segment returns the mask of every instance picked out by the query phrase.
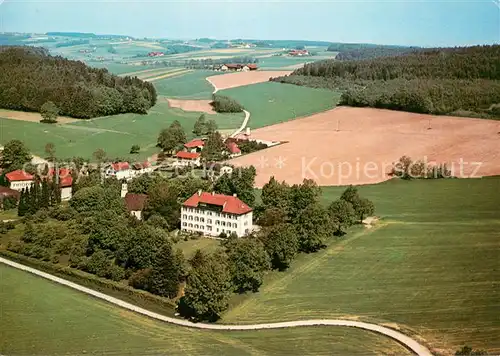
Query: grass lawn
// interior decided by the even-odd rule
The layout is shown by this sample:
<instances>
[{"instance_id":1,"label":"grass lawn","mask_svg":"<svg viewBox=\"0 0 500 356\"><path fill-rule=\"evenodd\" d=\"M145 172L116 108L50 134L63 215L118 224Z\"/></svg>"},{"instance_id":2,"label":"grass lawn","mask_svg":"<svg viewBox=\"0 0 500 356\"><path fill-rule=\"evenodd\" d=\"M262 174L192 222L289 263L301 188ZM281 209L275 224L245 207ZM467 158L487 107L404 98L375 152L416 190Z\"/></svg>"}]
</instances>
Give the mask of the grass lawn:
<instances>
[{"instance_id":1,"label":"grass lawn","mask_svg":"<svg viewBox=\"0 0 500 356\"><path fill-rule=\"evenodd\" d=\"M287 272L269 274L259 293L234 299L232 308L223 318L224 322L254 322L350 316L384 322L393 322L411 329L423 337L435 348L453 351L466 344L478 348L483 348L494 354L500 353L500 321L498 317L500 294L500 195L500 176L475 180L393 181L359 188L360 193L376 202L376 214L383 219L373 229L355 228L341 241L333 243L326 249L316 254L301 255ZM344 187L323 187L323 198L326 203L338 198Z\"/></svg>"},{"instance_id":2,"label":"grass lawn","mask_svg":"<svg viewBox=\"0 0 500 356\"><path fill-rule=\"evenodd\" d=\"M0 221L3 220L9 220L16 219L18 218L17 213L17 209L12 209L10 210L0 210Z\"/></svg>"},{"instance_id":3,"label":"grass lawn","mask_svg":"<svg viewBox=\"0 0 500 356\"><path fill-rule=\"evenodd\" d=\"M334 108L340 97L340 93L322 89L316 89L286 84L270 82L229 89L218 92L222 95L226 95L235 99L243 105L251 114L248 126L253 129L288 121L297 118Z\"/></svg>"},{"instance_id":4,"label":"grass lawn","mask_svg":"<svg viewBox=\"0 0 500 356\"><path fill-rule=\"evenodd\" d=\"M92 154L96 149L101 148L105 150L109 158L120 157L134 159L141 159L157 152L156 141L159 132L175 120L179 120L183 126L188 136L190 136L194 123L201 113L185 112L179 109L169 107L166 101L159 99L159 103L149 110L148 115L130 114L123 114L89 120L82 120L74 123L62 125L53 125L7 119L0 118L0 143L4 144L11 139L20 139L25 143L33 154L45 156L44 149L46 143L51 142L55 144L57 155L61 158L70 158L74 156L81 156L87 158L92 158ZM214 119L220 129L235 129L240 126L244 118L243 112L236 114L225 114L207 115L207 119ZM137 144L142 148L139 155L130 155L129 150L133 144Z\"/></svg>"},{"instance_id":5,"label":"grass lawn","mask_svg":"<svg viewBox=\"0 0 500 356\"><path fill-rule=\"evenodd\" d=\"M211 253L221 246L220 241L215 239L205 238L196 239L185 241L184 240L180 241L174 245L174 248L178 248L182 250L185 257L187 259L191 258L198 249L203 251L207 253Z\"/></svg>"},{"instance_id":6,"label":"grass lawn","mask_svg":"<svg viewBox=\"0 0 500 356\"><path fill-rule=\"evenodd\" d=\"M219 74L222 72L199 70L196 71L170 78L163 79L155 81L154 84L159 95L163 95L170 98L189 99L211 99L214 88L206 79L207 77Z\"/></svg>"},{"instance_id":7,"label":"grass lawn","mask_svg":"<svg viewBox=\"0 0 500 356\"><path fill-rule=\"evenodd\" d=\"M69 354L160 355L273 355L308 354L315 355L348 354L352 355L381 354L410 354L407 350L392 340L369 332L349 328L335 327L317 327L274 330L231 332L203 331L179 327L155 321L116 307L81 293L18 270L0 264L0 354L33 355L65 355Z\"/></svg>"}]
</instances>

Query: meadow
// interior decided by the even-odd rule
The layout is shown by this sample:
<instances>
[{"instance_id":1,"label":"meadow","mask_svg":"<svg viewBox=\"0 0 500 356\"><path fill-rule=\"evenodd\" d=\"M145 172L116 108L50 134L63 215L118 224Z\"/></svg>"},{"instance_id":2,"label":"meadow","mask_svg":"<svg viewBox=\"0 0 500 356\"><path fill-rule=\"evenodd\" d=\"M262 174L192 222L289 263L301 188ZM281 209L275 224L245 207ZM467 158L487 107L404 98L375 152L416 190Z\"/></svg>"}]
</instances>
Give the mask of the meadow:
<instances>
[{"instance_id":1,"label":"meadow","mask_svg":"<svg viewBox=\"0 0 500 356\"><path fill-rule=\"evenodd\" d=\"M326 249L316 254L302 255L294 262L289 270L283 273L274 272L268 275L259 293L235 298L232 307L223 318L223 322L234 323L337 317L350 317L394 324L421 336L436 350L453 351L466 344L476 348L486 349L493 354L500 354L500 320L498 316L499 287L500 211L500 197L493 192L500 192L500 176L480 179L456 179L408 182L396 180L379 184L358 187L360 194L374 201L380 222L371 229L355 227L341 241L332 241ZM339 197L345 187L322 187L324 204L328 204Z\"/></svg>"},{"instance_id":2,"label":"meadow","mask_svg":"<svg viewBox=\"0 0 500 356\"><path fill-rule=\"evenodd\" d=\"M218 94L230 96L235 99L243 105L251 114L248 126L254 129L279 123L334 108L340 97L340 93L322 89L315 89L291 85L272 82L258 84L245 86L219 91Z\"/></svg>"},{"instance_id":3,"label":"meadow","mask_svg":"<svg viewBox=\"0 0 500 356\"><path fill-rule=\"evenodd\" d=\"M155 354L182 355L200 354L209 355L283 355L298 354L325 355L338 354L365 355L369 353L400 355L410 353L399 344L385 337L368 332L349 328L308 327L283 330L245 331L231 332L203 331L179 327L156 321L116 307L81 293L18 270L0 264L0 353L22 355L112 354L117 355L151 355Z\"/></svg>"},{"instance_id":4,"label":"meadow","mask_svg":"<svg viewBox=\"0 0 500 356\"><path fill-rule=\"evenodd\" d=\"M214 88L212 86L206 79L208 77L222 73L220 72L198 70L185 74L169 78L158 80L154 82L158 95L166 96L170 98L187 99L211 99Z\"/></svg>"},{"instance_id":5,"label":"meadow","mask_svg":"<svg viewBox=\"0 0 500 356\"><path fill-rule=\"evenodd\" d=\"M53 125L7 119L0 118L0 143L4 144L11 139L19 139L25 142L27 146L34 155L45 156L44 148L46 143L51 142L55 144L57 155L62 158L70 158L74 156L79 156L91 159L94 151L99 148L104 149L109 158L120 157L134 159L141 159L150 156L158 151L155 145L159 132L170 125L174 120L178 120L184 128L188 137L192 137L192 129L200 113L183 111L179 109L170 108L165 100L159 98L159 102L145 115L131 114L124 114L87 120L81 120L74 123L62 125ZM244 118L243 113L237 114L222 114L208 115L208 119L214 119L221 130L234 129L240 126ZM130 147L136 143L142 148L138 155L129 155Z\"/></svg>"}]
</instances>

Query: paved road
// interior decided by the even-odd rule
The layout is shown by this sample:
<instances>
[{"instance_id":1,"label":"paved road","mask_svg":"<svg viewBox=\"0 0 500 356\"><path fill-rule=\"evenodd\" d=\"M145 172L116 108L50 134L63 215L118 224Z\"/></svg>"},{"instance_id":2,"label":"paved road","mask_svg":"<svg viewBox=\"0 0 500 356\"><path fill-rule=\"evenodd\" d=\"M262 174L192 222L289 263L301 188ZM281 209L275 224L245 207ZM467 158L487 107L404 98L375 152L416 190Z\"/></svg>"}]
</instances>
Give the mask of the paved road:
<instances>
[{"instance_id":1,"label":"paved road","mask_svg":"<svg viewBox=\"0 0 500 356\"><path fill-rule=\"evenodd\" d=\"M334 326L353 327L371 331L385 335L399 342L419 356L432 356L431 352L427 348L411 338L395 330L382 326L374 324L356 321L337 319L320 319L258 324L246 325L230 325L216 324L194 323L186 320L169 317L152 312L121 300L52 275L38 270L0 257L0 262L15 268L28 272L74 289L121 307L149 317L154 319L181 326L201 329L222 330L232 331L237 330L248 330L271 329L310 326Z\"/></svg>"},{"instance_id":2,"label":"paved road","mask_svg":"<svg viewBox=\"0 0 500 356\"><path fill-rule=\"evenodd\" d=\"M234 132L229 136L231 137L235 137L245 129L247 125L251 115L247 110L243 110L245 114L245 118L241 126ZM217 93L219 89L217 87L208 77L206 79L214 88L213 94Z\"/></svg>"}]
</instances>

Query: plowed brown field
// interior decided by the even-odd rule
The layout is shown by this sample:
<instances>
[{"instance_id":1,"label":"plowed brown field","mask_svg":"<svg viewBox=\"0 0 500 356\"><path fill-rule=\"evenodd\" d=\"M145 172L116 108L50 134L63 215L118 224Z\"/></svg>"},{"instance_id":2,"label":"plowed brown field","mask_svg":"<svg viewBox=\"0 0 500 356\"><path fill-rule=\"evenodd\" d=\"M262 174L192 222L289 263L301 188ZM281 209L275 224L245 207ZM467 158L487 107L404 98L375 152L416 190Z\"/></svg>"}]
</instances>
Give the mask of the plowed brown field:
<instances>
[{"instance_id":1,"label":"plowed brown field","mask_svg":"<svg viewBox=\"0 0 500 356\"><path fill-rule=\"evenodd\" d=\"M213 108L210 104L211 100L187 100L167 99L170 107L179 108L185 111L203 112L210 114L216 114Z\"/></svg>"},{"instance_id":2,"label":"plowed brown field","mask_svg":"<svg viewBox=\"0 0 500 356\"><path fill-rule=\"evenodd\" d=\"M206 78L210 82L219 90L222 90L242 86L264 82L266 82L272 77L277 77L287 75L293 71L251 71L247 72L242 72L230 73L222 75L217 75Z\"/></svg>"},{"instance_id":3,"label":"plowed brown field","mask_svg":"<svg viewBox=\"0 0 500 356\"><path fill-rule=\"evenodd\" d=\"M252 138L289 142L268 149L231 160L232 164L238 166L255 165L257 170L256 186L261 187L273 176L280 181L284 180L290 184L299 183L305 178L313 179L320 185L372 184L390 179L389 173L393 163L403 155L410 156L413 160L425 159L430 163L447 163L454 176L465 177L476 177L500 174L500 121L425 115L377 109L340 107L335 109L308 117L259 129L252 132Z\"/></svg>"}]
</instances>

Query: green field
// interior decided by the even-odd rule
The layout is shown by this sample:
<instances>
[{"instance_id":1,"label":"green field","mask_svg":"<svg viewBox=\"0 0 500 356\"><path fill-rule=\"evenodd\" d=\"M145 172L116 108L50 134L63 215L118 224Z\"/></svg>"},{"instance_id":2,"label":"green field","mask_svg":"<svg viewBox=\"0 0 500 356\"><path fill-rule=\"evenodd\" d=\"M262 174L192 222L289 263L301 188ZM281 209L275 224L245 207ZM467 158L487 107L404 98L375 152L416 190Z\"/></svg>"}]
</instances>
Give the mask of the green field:
<instances>
[{"instance_id":1,"label":"green field","mask_svg":"<svg viewBox=\"0 0 500 356\"><path fill-rule=\"evenodd\" d=\"M348 328L339 328L317 327L241 332L202 331L180 327L158 322L100 301L84 294L0 264L0 354L33 355L66 355L70 354L157 355L272 355L308 354L315 355L348 354L352 355L381 354L410 354L407 350L392 340L369 332Z\"/></svg>"},{"instance_id":2,"label":"green field","mask_svg":"<svg viewBox=\"0 0 500 356\"><path fill-rule=\"evenodd\" d=\"M162 79L154 82L156 88L159 95L163 95L170 98L189 99L211 99L214 88L206 79L208 77L222 73L220 72L198 70L186 74L170 78Z\"/></svg>"},{"instance_id":3,"label":"green field","mask_svg":"<svg viewBox=\"0 0 500 356\"><path fill-rule=\"evenodd\" d=\"M88 120L82 120L75 123L60 125L53 125L7 119L0 118L0 143L4 143L12 139L20 139L25 143L33 154L45 156L44 149L46 143L51 142L55 144L58 157L69 158L76 156L91 158L93 152L100 147L105 150L109 158L119 157L128 158L145 158L156 152L156 140L160 131L175 120L179 120L183 126L188 136L192 136L191 132L194 124L200 113L184 111L169 107L167 102L160 98L159 103L150 109L147 115L131 114L124 114ZM220 129L235 129L241 125L244 115L240 114L225 114L207 115L207 118L214 119ZM141 148L140 155L129 155L130 147L137 143Z\"/></svg>"},{"instance_id":4,"label":"green field","mask_svg":"<svg viewBox=\"0 0 500 356\"><path fill-rule=\"evenodd\" d=\"M500 353L500 320L498 316L500 296L500 195L500 176L475 180L393 181L359 188L360 194L375 201L376 214L383 219L372 229L354 228L341 242L333 243L325 250L316 254L301 255L287 272L269 274L258 294L232 301L235 306L222 318L226 322L256 322L349 316L384 322L393 322L409 328L425 338L434 348L454 351L465 344L484 349L496 354ZM344 187L323 187L323 198L326 203L338 198Z\"/></svg>"},{"instance_id":5,"label":"green field","mask_svg":"<svg viewBox=\"0 0 500 356\"><path fill-rule=\"evenodd\" d=\"M184 255L186 259L190 259L198 249L203 251L207 253L211 253L220 247L221 245L219 240L207 238L200 238L198 239L194 239L186 241L181 241L175 244L173 248L178 248L182 250Z\"/></svg>"},{"instance_id":6,"label":"green field","mask_svg":"<svg viewBox=\"0 0 500 356\"><path fill-rule=\"evenodd\" d=\"M334 108L340 97L340 93L322 89L315 89L286 84L271 82L264 83L223 90L218 93L232 97L242 104L251 114L248 126L253 129L288 121L297 118Z\"/></svg>"}]
</instances>

